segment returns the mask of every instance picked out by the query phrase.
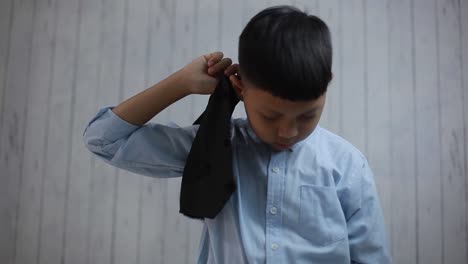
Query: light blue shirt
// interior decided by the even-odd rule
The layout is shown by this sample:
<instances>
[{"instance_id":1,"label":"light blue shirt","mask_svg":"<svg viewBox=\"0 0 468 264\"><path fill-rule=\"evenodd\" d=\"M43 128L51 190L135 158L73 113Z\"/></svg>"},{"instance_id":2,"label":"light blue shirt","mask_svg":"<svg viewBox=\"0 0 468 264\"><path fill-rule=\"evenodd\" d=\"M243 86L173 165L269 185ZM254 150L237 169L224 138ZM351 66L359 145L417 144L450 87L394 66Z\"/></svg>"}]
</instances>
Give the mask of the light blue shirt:
<instances>
[{"instance_id":1,"label":"light blue shirt","mask_svg":"<svg viewBox=\"0 0 468 264\"><path fill-rule=\"evenodd\" d=\"M364 155L344 139L319 126L304 140L285 151L275 151L257 137L246 119L232 119L232 135L233 173L237 188L220 213L213 219L205 218L197 263L237 264L242 263L321 263L359 263L382 264L391 263L383 217L372 172ZM152 123L141 126L131 124L118 117L109 107L105 107L90 121L84 132L84 141L88 149L106 162L119 168L143 175L154 177L181 177L185 162L199 125L184 127L170 126Z\"/></svg>"}]
</instances>

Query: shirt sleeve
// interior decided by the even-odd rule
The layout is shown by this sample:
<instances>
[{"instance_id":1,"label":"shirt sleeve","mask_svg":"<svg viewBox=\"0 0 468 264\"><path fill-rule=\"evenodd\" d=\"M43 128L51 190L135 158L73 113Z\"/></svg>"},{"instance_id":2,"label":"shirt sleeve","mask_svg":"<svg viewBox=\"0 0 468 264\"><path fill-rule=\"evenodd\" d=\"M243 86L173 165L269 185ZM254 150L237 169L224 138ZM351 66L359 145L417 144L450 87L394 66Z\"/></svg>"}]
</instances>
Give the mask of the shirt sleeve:
<instances>
[{"instance_id":1,"label":"shirt sleeve","mask_svg":"<svg viewBox=\"0 0 468 264\"><path fill-rule=\"evenodd\" d=\"M392 263L385 226L383 214L380 204L372 172L365 157L363 157L363 162L355 169L351 177L347 181L343 197L344 211L347 223L348 235L350 249L351 263L378 263L383 264Z\"/></svg>"},{"instance_id":2,"label":"shirt sleeve","mask_svg":"<svg viewBox=\"0 0 468 264\"><path fill-rule=\"evenodd\" d=\"M186 159L190 150L192 143L198 129L198 125L183 127L171 126L153 123L149 123L139 126L131 124L122 119L112 111L113 107L104 107L91 120L86 127L83 134L84 143L88 150L93 153L105 162L119 168L142 175L161 178L178 177L182 176Z\"/></svg>"}]
</instances>

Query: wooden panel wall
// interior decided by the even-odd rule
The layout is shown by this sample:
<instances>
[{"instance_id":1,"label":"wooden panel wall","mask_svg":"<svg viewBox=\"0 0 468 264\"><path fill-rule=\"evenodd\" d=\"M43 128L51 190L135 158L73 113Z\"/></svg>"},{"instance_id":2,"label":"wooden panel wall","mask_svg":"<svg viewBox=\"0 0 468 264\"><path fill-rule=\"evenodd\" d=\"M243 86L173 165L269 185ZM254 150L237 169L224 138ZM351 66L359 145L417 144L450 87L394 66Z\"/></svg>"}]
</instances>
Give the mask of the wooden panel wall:
<instances>
[{"instance_id":1,"label":"wooden panel wall","mask_svg":"<svg viewBox=\"0 0 468 264\"><path fill-rule=\"evenodd\" d=\"M100 107L114 105L157 82L202 54L220 50L237 62L237 47L239 34L250 18L266 6L282 4L294 5L325 20L331 29L334 48L333 69L335 77L330 86L321 125L345 137L365 153L374 171L395 261L400 264L427 263L468 264L468 112L468 0L326 0L238 0L5 0L0 2L0 263L55 264L101 263L108 264L193 263L197 253L202 223L178 214L180 179L162 179L140 176L116 169L95 158L83 147L82 134L87 123ZM197 95L185 98L166 109L151 122L173 122L188 126L203 110L209 97ZM241 103L233 114L238 117L246 117Z\"/></svg>"}]
</instances>

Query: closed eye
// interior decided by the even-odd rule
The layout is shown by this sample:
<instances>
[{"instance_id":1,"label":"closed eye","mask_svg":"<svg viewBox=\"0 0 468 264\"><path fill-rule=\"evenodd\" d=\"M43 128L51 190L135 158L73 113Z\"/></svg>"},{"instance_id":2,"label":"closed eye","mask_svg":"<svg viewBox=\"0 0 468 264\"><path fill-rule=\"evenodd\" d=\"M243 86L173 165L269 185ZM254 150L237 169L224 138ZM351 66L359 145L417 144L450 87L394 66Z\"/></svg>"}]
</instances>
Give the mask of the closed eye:
<instances>
[{"instance_id":1,"label":"closed eye","mask_svg":"<svg viewBox=\"0 0 468 264\"><path fill-rule=\"evenodd\" d=\"M315 115L311 115L313 116L301 116L300 119L303 120L310 120L315 118Z\"/></svg>"},{"instance_id":2,"label":"closed eye","mask_svg":"<svg viewBox=\"0 0 468 264\"><path fill-rule=\"evenodd\" d=\"M265 120L272 121L276 120L278 117L274 117L263 115L262 116Z\"/></svg>"}]
</instances>

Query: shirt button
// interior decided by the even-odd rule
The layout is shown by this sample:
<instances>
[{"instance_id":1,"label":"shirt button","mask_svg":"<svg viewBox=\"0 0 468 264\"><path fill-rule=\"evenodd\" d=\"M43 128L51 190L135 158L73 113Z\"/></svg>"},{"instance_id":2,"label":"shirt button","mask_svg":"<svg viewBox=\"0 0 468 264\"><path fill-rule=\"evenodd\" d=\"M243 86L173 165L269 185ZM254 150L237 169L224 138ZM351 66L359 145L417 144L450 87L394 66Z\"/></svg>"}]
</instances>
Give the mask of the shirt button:
<instances>
[{"instance_id":1,"label":"shirt button","mask_svg":"<svg viewBox=\"0 0 468 264\"><path fill-rule=\"evenodd\" d=\"M274 167L273 169L272 167L272 171L275 173L278 173L279 172L279 168L278 167Z\"/></svg>"},{"instance_id":2,"label":"shirt button","mask_svg":"<svg viewBox=\"0 0 468 264\"><path fill-rule=\"evenodd\" d=\"M270 212L272 214L276 214L277 212L277 208L275 207L271 207Z\"/></svg>"},{"instance_id":3,"label":"shirt button","mask_svg":"<svg viewBox=\"0 0 468 264\"><path fill-rule=\"evenodd\" d=\"M278 249L278 244L274 243L272 243L271 248L274 250Z\"/></svg>"}]
</instances>

